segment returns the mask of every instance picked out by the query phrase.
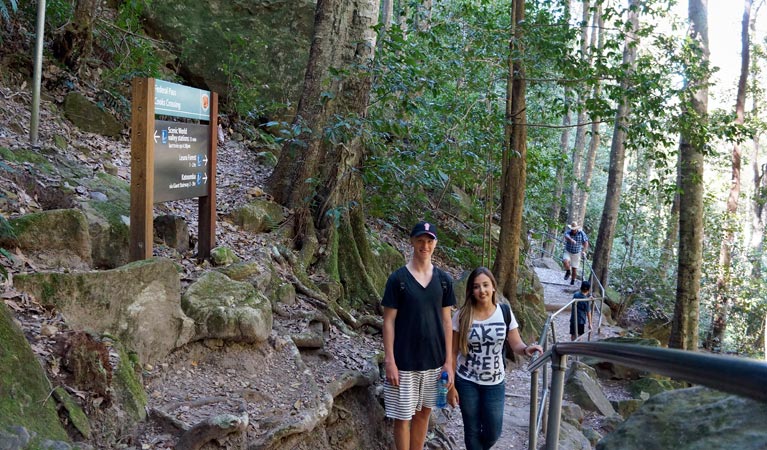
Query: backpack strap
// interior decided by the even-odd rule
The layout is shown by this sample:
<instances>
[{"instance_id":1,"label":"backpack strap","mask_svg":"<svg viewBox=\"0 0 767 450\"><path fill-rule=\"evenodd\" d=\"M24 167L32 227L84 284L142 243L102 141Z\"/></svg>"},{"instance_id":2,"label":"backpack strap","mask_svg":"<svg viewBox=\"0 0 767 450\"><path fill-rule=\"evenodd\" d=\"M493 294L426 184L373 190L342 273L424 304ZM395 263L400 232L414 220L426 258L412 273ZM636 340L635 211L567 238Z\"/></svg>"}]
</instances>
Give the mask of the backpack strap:
<instances>
[{"instance_id":1,"label":"backpack strap","mask_svg":"<svg viewBox=\"0 0 767 450\"><path fill-rule=\"evenodd\" d=\"M502 357L504 364L504 369L506 366L506 360L512 357L513 351L510 347L508 343L508 329L511 322L511 314L510 305L503 303L499 303L504 317L504 321L506 325L505 330L505 336L503 346Z\"/></svg>"},{"instance_id":2,"label":"backpack strap","mask_svg":"<svg viewBox=\"0 0 767 450\"><path fill-rule=\"evenodd\" d=\"M508 328L511 322L511 313L509 305L501 302L500 306L502 310L503 315L506 326L506 332L508 332Z\"/></svg>"},{"instance_id":3,"label":"backpack strap","mask_svg":"<svg viewBox=\"0 0 767 450\"><path fill-rule=\"evenodd\" d=\"M447 286L448 281L446 276L443 271L435 266L434 269L437 272L443 292L443 298L447 295L448 289L448 284Z\"/></svg>"}]
</instances>

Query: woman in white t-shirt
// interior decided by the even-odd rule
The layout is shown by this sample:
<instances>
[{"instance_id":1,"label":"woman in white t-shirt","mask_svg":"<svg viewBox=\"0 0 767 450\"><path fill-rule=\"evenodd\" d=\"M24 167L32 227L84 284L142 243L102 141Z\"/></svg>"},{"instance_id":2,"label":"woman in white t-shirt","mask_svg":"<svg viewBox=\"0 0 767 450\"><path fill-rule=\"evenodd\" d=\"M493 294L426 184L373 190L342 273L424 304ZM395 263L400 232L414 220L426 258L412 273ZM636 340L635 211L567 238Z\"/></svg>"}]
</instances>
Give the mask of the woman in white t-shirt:
<instances>
[{"instance_id":1,"label":"woman in white t-shirt","mask_svg":"<svg viewBox=\"0 0 767 450\"><path fill-rule=\"evenodd\" d=\"M453 315L453 351L456 364L454 385L448 394L448 402L453 406L460 404L464 425L464 439L467 450L489 450L501 436L505 395L503 343L506 339L515 353L530 355L543 350L537 345L526 345L520 337L516 320L512 313L510 323L507 329L502 310L497 301L495 279L490 270L484 267L476 268L468 277L466 292L466 300L460 310Z\"/></svg>"}]
</instances>

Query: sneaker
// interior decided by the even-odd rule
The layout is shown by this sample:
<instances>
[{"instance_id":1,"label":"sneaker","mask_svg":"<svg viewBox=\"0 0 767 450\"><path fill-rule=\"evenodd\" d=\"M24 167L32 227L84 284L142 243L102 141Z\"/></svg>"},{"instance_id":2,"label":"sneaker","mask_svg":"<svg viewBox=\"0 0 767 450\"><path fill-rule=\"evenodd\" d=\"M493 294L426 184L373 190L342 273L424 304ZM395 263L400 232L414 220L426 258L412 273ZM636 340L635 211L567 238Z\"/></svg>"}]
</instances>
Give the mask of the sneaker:
<instances>
[{"instance_id":1,"label":"sneaker","mask_svg":"<svg viewBox=\"0 0 767 450\"><path fill-rule=\"evenodd\" d=\"M570 271L568 270L566 270L564 275L564 279L567 280L570 276Z\"/></svg>"},{"instance_id":2,"label":"sneaker","mask_svg":"<svg viewBox=\"0 0 767 450\"><path fill-rule=\"evenodd\" d=\"M575 277L573 277L570 281L570 285L574 285L575 281Z\"/></svg>"}]
</instances>

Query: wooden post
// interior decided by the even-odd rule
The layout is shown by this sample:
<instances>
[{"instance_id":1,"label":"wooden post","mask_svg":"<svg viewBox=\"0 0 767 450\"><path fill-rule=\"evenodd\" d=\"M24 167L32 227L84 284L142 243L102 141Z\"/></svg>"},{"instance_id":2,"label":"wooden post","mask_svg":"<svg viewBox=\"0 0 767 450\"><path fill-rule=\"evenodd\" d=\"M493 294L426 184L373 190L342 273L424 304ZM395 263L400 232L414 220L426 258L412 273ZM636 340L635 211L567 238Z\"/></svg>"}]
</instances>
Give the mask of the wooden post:
<instances>
[{"instance_id":1,"label":"wooden post","mask_svg":"<svg viewBox=\"0 0 767 450\"><path fill-rule=\"evenodd\" d=\"M153 197L154 175L154 150L153 143L155 86L154 79L146 78L135 78L132 83L131 153L130 232L130 243L129 254L131 262L151 258L153 249Z\"/></svg>"},{"instance_id":2,"label":"wooden post","mask_svg":"<svg viewBox=\"0 0 767 450\"><path fill-rule=\"evenodd\" d=\"M217 151L218 125L217 121L218 109L218 96L216 92L211 92L210 124L208 165L209 175L209 179L207 196L203 197L199 197L198 226L199 230L198 245L198 260L206 259L210 257L211 250L215 245L216 211L215 207L216 203L216 169Z\"/></svg>"}]
</instances>

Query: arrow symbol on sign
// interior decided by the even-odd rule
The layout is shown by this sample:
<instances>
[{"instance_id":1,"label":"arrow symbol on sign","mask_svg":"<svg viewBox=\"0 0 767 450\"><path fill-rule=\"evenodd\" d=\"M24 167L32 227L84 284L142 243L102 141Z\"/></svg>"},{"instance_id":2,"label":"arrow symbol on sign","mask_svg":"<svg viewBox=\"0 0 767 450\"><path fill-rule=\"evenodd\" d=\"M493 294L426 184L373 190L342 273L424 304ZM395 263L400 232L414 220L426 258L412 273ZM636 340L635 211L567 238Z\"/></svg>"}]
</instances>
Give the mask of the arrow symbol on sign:
<instances>
[{"instance_id":1,"label":"arrow symbol on sign","mask_svg":"<svg viewBox=\"0 0 767 450\"><path fill-rule=\"evenodd\" d=\"M154 143L156 144L159 137L157 133L157 131L155 128L153 137L154 139Z\"/></svg>"},{"instance_id":2,"label":"arrow symbol on sign","mask_svg":"<svg viewBox=\"0 0 767 450\"><path fill-rule=\"evenodd\" d=\"M203 155L203 159L205 167L207 165L208 161L207 155Z\"/></svg>"},{"instance_id":3,"label":"arrow symbol on sign","mask_svg":"<svg viewBox=\"0 0 767 450\"><path fill-rule=\"evenodd\" d=\"M208 177L206 173L204 173L203 176L203 180L204 184L207 184Z\"/></svg>"}]
</instances>

